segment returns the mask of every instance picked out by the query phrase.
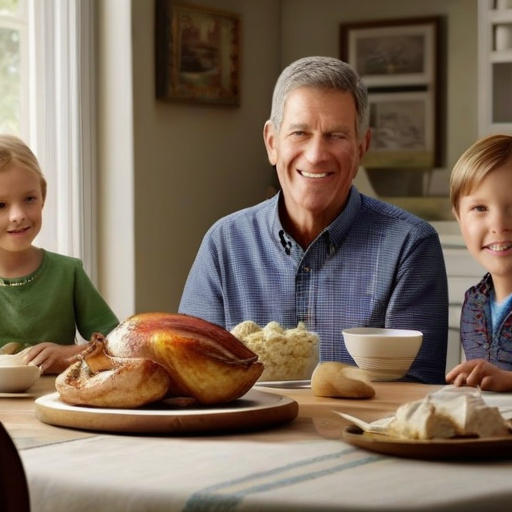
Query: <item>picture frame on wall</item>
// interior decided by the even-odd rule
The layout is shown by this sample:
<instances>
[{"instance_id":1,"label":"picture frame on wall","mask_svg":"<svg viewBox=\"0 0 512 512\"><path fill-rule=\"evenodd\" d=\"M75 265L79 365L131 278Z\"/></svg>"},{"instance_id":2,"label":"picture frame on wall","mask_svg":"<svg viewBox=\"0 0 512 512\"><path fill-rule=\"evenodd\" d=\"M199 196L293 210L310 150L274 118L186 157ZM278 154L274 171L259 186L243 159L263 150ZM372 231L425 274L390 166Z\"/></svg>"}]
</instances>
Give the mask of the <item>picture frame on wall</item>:
<instances>
[{"instance_id":1,"label":"picture frame on wall","mask_svg":"<svg viewBox=\"0 0 512 512\"><path fill-rule=\"evenodd\" d=\"M365 155L361 164L368 168L432 168L435 164L435 126L432 105L432 94L426 90L417 92L387 93L379 93L369 94L370 124L372 135L369 151Z\"/></svg>"},{"instance_id":2,"label":"picture frame on wall","mask_svg":"<svg viewBox=\"0 0 512 512\"><path fill-rule=\"evenodd\" d=\"M170 0L155 0L155 70L156 98L162 100L206 104L236 106L240 105L240 86L241 18L240 14L214 9L177 4Z\"/></svg>"},{"instance_id":3,"label":"picture frame on wall","mask_svg":"<svg viewBox=\"0 0 512 512\"><path fill-rule=\"evenodd\" d=\"M341 58L352 65L368 87L376 86L411 85L424 85L434 82L436 71L437 43L439 28L439 17L431 18L405 19L382 21L341 24Z\"/></svg>"},{"instance_id":4,"label":"picture frame on wall","mask_svg":"<svg viewBox=\"0 0 512 512\"><path fill-rule=\"evenodd\" d=\"M353 22L340 24L340 58L351 65L357 72L367 87L370 99L371 125L373 140L362 164L369 168L431 169L442 165L442 139L444 131L441 120L442 82L440 56L442 36L442 16Z\"/></svg>"}]
</instances>

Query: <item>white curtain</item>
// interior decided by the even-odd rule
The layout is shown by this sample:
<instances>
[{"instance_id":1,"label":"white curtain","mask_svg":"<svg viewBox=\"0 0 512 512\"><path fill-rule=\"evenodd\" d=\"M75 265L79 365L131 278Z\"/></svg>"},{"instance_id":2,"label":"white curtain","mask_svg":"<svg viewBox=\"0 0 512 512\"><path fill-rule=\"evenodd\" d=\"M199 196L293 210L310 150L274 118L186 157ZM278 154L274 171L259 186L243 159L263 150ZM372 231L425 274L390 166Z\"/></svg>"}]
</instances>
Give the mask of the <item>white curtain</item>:
<instances>
[{"instance_id":1,"label":"white curtain","mask_svg":"<svg viewBox=\"0 0 512 512\"><path fill-rule=\"evenodd\" d=\"M95 91L94 0L28 0L28 7L30 68L29 73L30 122L27 137L40 162L48 181L48 195L43 218L43 228L36 244L53 251L81 258L90 277L96 281L95 234L96 217L95 212L95 180L96 158L95 123Z\"/></svg>"}]
</instances>

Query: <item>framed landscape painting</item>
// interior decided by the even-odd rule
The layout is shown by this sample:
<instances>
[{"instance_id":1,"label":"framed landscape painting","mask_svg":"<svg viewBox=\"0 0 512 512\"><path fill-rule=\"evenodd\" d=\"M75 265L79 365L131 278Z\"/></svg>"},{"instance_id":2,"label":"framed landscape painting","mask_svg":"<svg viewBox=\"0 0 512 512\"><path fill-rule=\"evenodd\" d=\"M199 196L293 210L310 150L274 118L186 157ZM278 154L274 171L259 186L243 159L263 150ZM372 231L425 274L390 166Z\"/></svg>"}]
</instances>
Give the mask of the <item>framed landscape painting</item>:
<instances>
[{"instance_id":1,"label":"framed landscape painting","mask_svg":"<svg viewBox=\"0 0 512 512\"><path fill-rule=\"evenodd\" d=\"M423 85L433 82L436 74L437 56L438 26L439 22L438 18L411 19L389 20L348 24L342 24L340 36L341 40L341 58L352 65L368 87L378 86L407 85Z\"/></svg>"},{"instance_id":2,"label":"framed landscape painting","mask_svg":"<svg viewBox=\"0 0 512 512\"><path fill-rule=\"evenodd\" d=\"M170 0L156 0L155 18L156 98L164 100L237 106L240 101L239 89L240 71L240 44L241 18L239 14L206 8L176 4Z\"/></svg>"},{"instance_id":3,"label":"framed landscape painting","mask_svg":"<svg viewBox=\"0 0 512 512\"><path fill-rule=\"evenodd\" d=\"M369 150L363 160L363 165L369 168L381 167L388 168L429 168L435 165L434 140L434 129L432 99L429 92L405 92L403 93L378 93L369 95L370 111L370 127L372 131L372 137Z\"/></svg>"}]
</instances>

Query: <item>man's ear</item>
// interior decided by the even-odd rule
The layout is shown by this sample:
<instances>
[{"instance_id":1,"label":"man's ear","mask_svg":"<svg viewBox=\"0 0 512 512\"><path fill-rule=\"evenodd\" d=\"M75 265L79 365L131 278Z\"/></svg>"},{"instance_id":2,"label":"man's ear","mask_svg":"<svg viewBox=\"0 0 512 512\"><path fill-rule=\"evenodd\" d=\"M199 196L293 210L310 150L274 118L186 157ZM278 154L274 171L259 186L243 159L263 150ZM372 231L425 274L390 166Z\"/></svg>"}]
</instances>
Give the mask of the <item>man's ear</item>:
<instances>
[{"instance_id":1,"label":"man's ear","mask_svg":"<svg viewBox=\"0 0 512 512\"><path fill-rule=\"evenodd\" d=\"M275 130L273 123L270 120L265 123L264 128L263 135L269 161L272 166L275 166L277 162L277 152L276 148L277 138Z\"/></svg>"},{"instance_id":2,"label":"man's ear","mask_svg":"<svg viewBox=\"0 0 512 512\"><path fill-rule=\"evenodd\" d=\"M361 160L366 152L367 152L370 146L371 138L371 130L369 127L366 133L362 139L359 145L359 159Z\"/></svg>"}]
</instances>

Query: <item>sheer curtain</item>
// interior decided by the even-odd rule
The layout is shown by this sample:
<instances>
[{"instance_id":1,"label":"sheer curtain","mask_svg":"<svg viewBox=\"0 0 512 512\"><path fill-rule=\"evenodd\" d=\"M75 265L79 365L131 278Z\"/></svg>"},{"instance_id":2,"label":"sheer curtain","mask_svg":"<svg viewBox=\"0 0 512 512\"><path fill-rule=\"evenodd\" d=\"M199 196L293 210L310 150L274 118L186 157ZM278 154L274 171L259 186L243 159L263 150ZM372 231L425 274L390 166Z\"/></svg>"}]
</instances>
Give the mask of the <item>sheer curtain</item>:
<instances>
[{"instance_id":1,"label":"sheer curtain","mask_svg":"<svg viewBox=\"0 0 512 512\"><path fill-rule=\"evenodd\" d=\"M61 253L81 258L91 279L96 282L95 231L96 220L95 209L95 187L96 151L95 130L96 114L95 83L96 53L94 43L94 12L95 2L90 0L28 0L27 7L29 34L29 102L30 120L26 137L37 156L48 181L48 195L43 218L43 229L36 242L39 246Z\"/></svg>"}]
</instances>

